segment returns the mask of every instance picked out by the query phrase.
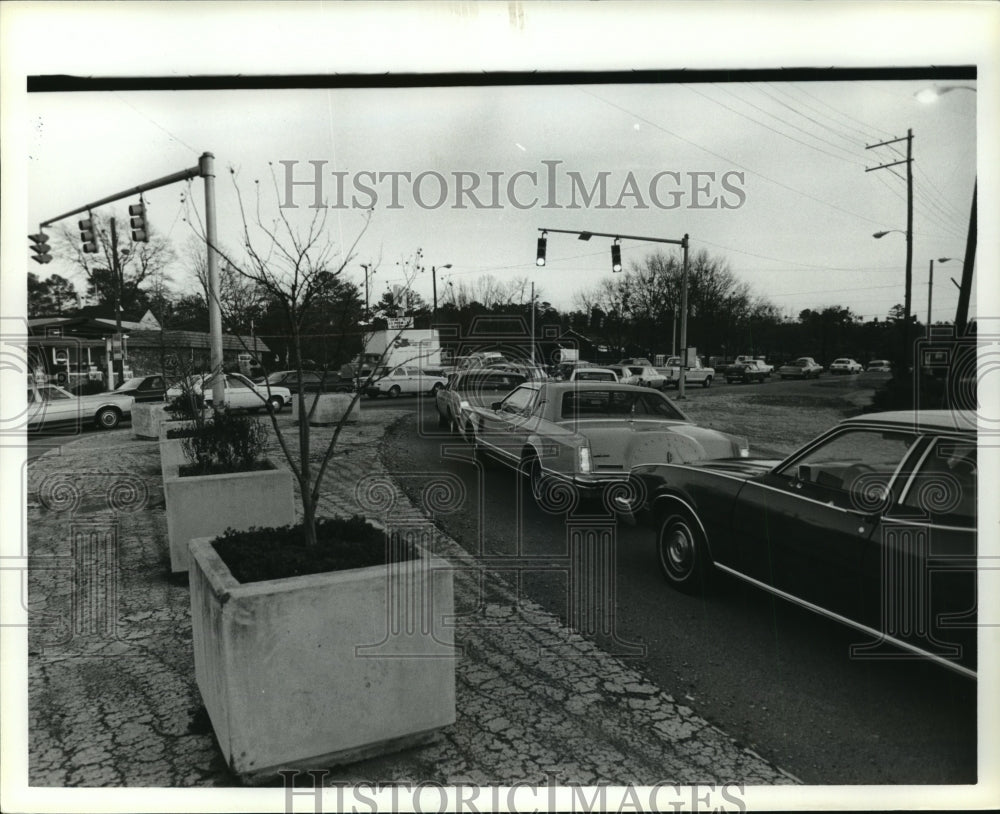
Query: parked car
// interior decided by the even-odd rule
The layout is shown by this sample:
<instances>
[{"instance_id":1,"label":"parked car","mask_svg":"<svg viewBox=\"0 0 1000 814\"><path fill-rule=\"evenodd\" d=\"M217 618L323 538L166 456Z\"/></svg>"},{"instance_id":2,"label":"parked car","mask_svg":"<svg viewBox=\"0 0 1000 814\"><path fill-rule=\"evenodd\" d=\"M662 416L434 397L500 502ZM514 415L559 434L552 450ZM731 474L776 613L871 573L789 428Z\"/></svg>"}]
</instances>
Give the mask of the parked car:
<instances>
[{"instance_id":1,"label":"parked car","mask_svg":"<svg viewBox=\"0 0 1000 814\"><path fill-rule=\"evenodd\" d=\"M477 456L491 456L527 475L533 498L543 505L554 488L569 487L585 498L606 496L606 490L626 484L631 469L643 463L678 462L747 456L750 450L745 439L697 426L663 394L644 387L615 383L585 382L560 382L556 383L526 383L488 406L468 408L467 431Z\"/></svg>"},{"instance_id":2,"label":"parked car","mask_svg":"<svg viewBox=\"0 0 1000 814\"><path fill-rule=\"evenodd\" d=\"M436 394L436 407L438 414L438 424L440 428L449 428L465 437L469 411L473 407L485 406L504 396L529 379L522 373L490 368L482 368L453 374L445 387L439 389Z\"/></svg>"},{"instance_id":3,"label":"parked car","mask_svg":"<svg viewBox=\"0 0 1000 814\"><path fill-rule=\"evenodd\" d=\"M829 367L829 372L834 375L841 374L853 374L863 372L863 366L852 358L842 357L834 360Z\"/></svg>"},{"instance_id":4,"label":"parked car","mask_svg":"<svg viewBox=\"0 0 1000 814\"><path fill-rule=\"evenodd\" d=\"M821 374L823 370L822 366L818 364L810 357L800 357L800 358L781 366L778 371L779 376L783 379L792 378L800 378L804 379L813 378L818 378Z\"/></svg>"},{"instance_id":5,"label":"parked car","mask_svg":"<svg viewBox=\"0 0 1000 814\"><path fill-rule=\"evenodd\" d=\"M224 377L224 397L226 405L232 409L258 411L263 408L268 407L275 412L279 412L283 407L291 403L291 392L286 387L256 385L249 378L237 373L226 373ZM197 374L188 378L187 387L194 392L202 394L205 405L210 406L213 401L213 382L209 374ZM167 389L167 398L172 399L182 394L185 388L180 382Z\"/></svg>"},{"instance_id":6,"label":"parked car","mask_svg":"<svg viewBox=\"0 0 1000 814\"><path fill-rule=\"evenodd\" d=\"M527 363L507 361L503 362L495 362L486 366L491 370L499 370L523 375L527 380L542 381L547 381L551 378L546 369L540 366Z\"/></svg>"},{"instance_id":7,"label":"parked car","mask_svg":"<svg viewBox=\"0 0 1000 814\"><path fill-rule=\"evenodd\" d=\"M328 392L354 392L354 381L350 379L341 379L339 372L329 371L325 373L314 371L303 371L300 378L299 372L294 370L274 371L267 376L253 382L262 389L278 387L283 387L288 389L291 395L295 395L301 391L309 393Z\"/></svg>"},{"instance_id":8,"label":"parked car","mask_svg":"<svg viewBox=\"0 0 1000 814\"><path fill-rule=\"evenodd\" d=\"M867 368L867 372L891 372L892 369L890 360L879 359L870 361Z\"/></svg>"},{"instance_id":9,"label":"parked car","mask_svg":"<svg viewBox=\"0 0 1000 814\"><path fill-rule=\"evenodd\" d=\"M622 383L655 388L660 390L664 389L667 383L667 378L653 367L647 366L632 365L630 366L611 366L610 368L618 377L618 381Z\"/></svg>"},{"instance_id":10,"label":"parked car","mask_svg":"<svg viewBox=\"0 0 1000 814\"><path fill-rule=\"evenodd\" d=\"M382 394L390 398L395 398L405 394L411 395L424 394L434 395L449 382L445 375L436 375L427 373L418 367L408 366L401 366L393 368L383 367L377 368L374 375L365 392L369 398L376 398Z\"/></svg>"},{"instance_id":11,"label":"parked car","mask_svg":"<svg viewBox=\"0 0 1000 814\"><path fill-rule=\"evenodd\" d=\"M873 642L851 648L854 657L881 652L883 658L918 653L970 676L975 674L977 424L974 412L942 411L872 413L847 419L782 461L749 460L640 465L633 470L633 494L645 496L633 503L623 496L617 502L624 519L653 527L660 567L673 588L699 592L715 572L723 572L808 609L853 626Z\"/></svg>"},{"instance_id":12,"label":"parked car","mask_svg":"<svg viewBox=\"0 0 1000 814\"><path fill-rule=\"evenodd\" d=\"M743 361L737 362L725 368L725 376L727 383L741 382L745 383L760 382L764 382L769 378L770 374L762 363L755 359L744 358Z\"/></svg>"},{"instance_id":13,"label":"parked car","mask_svg":"<svg viewBox=\"0 0 1000 814\"><path fill-rule=\"evenodd\" d=\"M36 383L29 379L27 386L27 430L31 432L55 426L74 426L80 429L91 424L103 429L115 429L122 419L131 418L131 411L134 400L132 396L113 392L90 395L75 396L63 388L53 384Z\"/></svg>"},{"instance_id":14,"label":"parked car","mask_svg":"<svg viewBox=\"0 0 1000 814\"><path fill-rule=\"evenodd\" d=\"M569 381L594 381L615 382L619 381L618 377L614 370L609 368L593 367L576 368L569 376Z\"/></svg>"},{"instance_id":15,"label":"parked car","mask_svg":"<svg viewBox=\"0 0 1000 814\"><path fill-rule=\"evenodd\" d=\"M162 375L151 375L132 378L126 381L113 391L115 393L132 396L136 402L159 402L165 400L166 388L166 383Z\"/></svg>"},{"instance_id":16,"label":"parked car","mask_svg":"<svg viewBox=\"0 0 1000 814\"><path fill-rule=\"evenodd\" d=\"M652 363L649 359L642 357L637 357L633 358L627 358L620 360L617 364L617 366L629 366L652 367Z\"/></svg>"}]
</instances>

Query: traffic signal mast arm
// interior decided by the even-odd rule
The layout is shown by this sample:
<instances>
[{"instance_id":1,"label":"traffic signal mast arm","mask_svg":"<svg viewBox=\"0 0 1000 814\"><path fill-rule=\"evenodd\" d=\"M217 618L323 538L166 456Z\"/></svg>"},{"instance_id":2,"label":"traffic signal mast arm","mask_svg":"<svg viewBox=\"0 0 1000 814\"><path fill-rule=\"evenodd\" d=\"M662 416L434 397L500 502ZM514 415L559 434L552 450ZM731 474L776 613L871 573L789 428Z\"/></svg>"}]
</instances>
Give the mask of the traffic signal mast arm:
<instances>
[{"instance_id":1,"label":"traffic signal mast arm","mask_svg":"<svg viewBox=\"0 0 1000 814\"><path fill-rule=\"evenodd\" d=\"M65 218L84 212L88 212L105 204L161 187L180 181L188 180L202 175L202 165L178 172L160 179L142 184L124 191L85 205L47 220L40 223L40 228L50 225Z\"/></svg>"},{"instance_id":2,"label":"traffic signal mast arm","mask_svg":"<svg viewBox=\"0 0 1000 814\"><path fill-rule=\"evenodd\" d=\"M546 232L572 234L576 235L582 240L589 240L592 236L605 237L622 240L632 240L679 245L686 248L687 243L687 237L680 239L668 239L656 237L636 236L621 234L604 233L576 230L551 229L539 228L537 231Z\"/></svg>"}]
</instances>

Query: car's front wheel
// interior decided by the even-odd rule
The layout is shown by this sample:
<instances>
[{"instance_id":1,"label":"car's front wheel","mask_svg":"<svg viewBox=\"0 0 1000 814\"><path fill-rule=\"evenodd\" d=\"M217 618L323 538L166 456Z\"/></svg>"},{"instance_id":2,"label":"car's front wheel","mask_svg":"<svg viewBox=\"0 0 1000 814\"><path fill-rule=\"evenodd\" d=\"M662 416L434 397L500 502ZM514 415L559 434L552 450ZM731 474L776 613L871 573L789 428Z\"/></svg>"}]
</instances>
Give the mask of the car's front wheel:
<instances>
[{"instance_id":1,"label":"car's front wheel","mask_svg":"<svg viewBox=\"0 0 1000 814\"><path fill-rule=\"evenodd\" d=\"M400 396L401 392L401 389L398 385L394 385L388 390L387 395L389 399L394 399Z\"/></svg>"},{"instance_id":2,"label":"car's front wheel","mask_svg":"<svg viewBox=\"0 0 1000 814\"><path fill-rule=\"evenodd\" d=\"M692 513L672 500L667 507L661 512L657 538L657 551L661 569L669 583L679 590L690 593L700 592L706 588L711 564L704 535L697 519Z\"/></svg>"},{"instance_id":3,"label":"car's front wheel","mask_svg":"<svg viewBox=\"0 0 1000 814\"><path fill-rule=\"evenodd\" d=\"M279 396L270 396L267 401L267 405L269 410L275 413L280 412L284 405L283 399Z\"/></svg>"},{"instance_id":4,"label":"car's front wheel","mask_svg":"<svg viewBox=\"0 0 1000 814\"><path fill-rule=\"evenodd\" d=\"M117 408L111 407L105 407L98 411L95 416L95 422L98 427L102 429L113 429L117 427L121 420L122 416L121 412Z\"/></svg>"},{"instance_id":5,"label":"car's front wheel","mask_svg":"<svg viewBox=\"0 0 1000 814\"><path fill-rule=\"evenodd\" d=\"M709 376L703 380L702 384L703 388L707 388L711 387L712 382L712 378L713 377Z\"/></svg>"}]
</instances>

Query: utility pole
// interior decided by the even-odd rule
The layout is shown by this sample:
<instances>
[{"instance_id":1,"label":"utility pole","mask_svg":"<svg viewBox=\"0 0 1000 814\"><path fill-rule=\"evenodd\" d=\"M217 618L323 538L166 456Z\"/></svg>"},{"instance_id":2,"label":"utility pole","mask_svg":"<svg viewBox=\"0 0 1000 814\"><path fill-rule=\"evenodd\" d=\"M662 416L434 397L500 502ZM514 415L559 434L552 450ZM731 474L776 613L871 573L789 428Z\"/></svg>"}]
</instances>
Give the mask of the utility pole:
<instances>
[{"instance_id":1,"label":"utility pole","mask_svg":"<svg viewBox=\"0 0 1000 814\"><path fill-rule=\"evenodd\" d=\"M865 172L883 169L905 163L907 171L907 210L905 283L904 306L904 319L899 371L905 378L913 352L910 346L910 332L912 297L913 192L912 153L913 130L908 128L907 137L894 139L866 146L865 150L889 145L903 141L907 142L906 159L870 168L866 168Z\"/></svg>"},{"instance_id":2,"label":"utility pole","mask_svg":"<svg viewBox=\"0 0 1000 814\"><path fill-rule=\"evenodd\" d=\"M977 182L974 186L966 248L963 263L962 283L959 287L959 298L955 320L956 336L960 337L965 335L968 323L968 313L972 287L973 271L977 246Z\"/></svg>"},{"instance_id":3,"label":"utility pole","mask_svg":"<svg viewBox=\"0 0 1000 814\"><path fill-rule=\"evenodd\" d=\"M536 362L535 345L535 286L533 280L531 283L531 339L531 362L533 366Z\"/></svg>"},{"instance_id":4,"label":"utility pole","mask_svg":"<svg viewBox=\"0 0 1000 814\"><path fill-rule=\"evenodd\" d=\"M116 289L116 303L115 307L116 323L116 337L112 345L114 380L110 389L114 391L124 380L124 348L122 328L123 271L121 267L118 249L116 220L113 216L110 220L112 267L112 272L114 276ZM117 342L117 350L115 346Z\"/></svg>"}]
</instances>

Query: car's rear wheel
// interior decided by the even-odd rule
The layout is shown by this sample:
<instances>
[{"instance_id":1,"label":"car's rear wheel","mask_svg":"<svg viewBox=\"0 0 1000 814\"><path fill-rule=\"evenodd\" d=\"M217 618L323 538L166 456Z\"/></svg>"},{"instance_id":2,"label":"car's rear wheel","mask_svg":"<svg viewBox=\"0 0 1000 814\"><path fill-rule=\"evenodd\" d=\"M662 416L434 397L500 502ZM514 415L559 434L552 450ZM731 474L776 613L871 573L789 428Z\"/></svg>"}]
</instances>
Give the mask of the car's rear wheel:
<instances>
[{"instance_id":1,"label":"car's rear wheel","mask_svg":"<svg viewBox=\"0 0 1000 814\"><path fill-rule=\"evenodd\" d=\"M268 398L267 403L268 409L276 413L282 409L284 405L283 399L279 396L272 396Z\"/></svg>"},{"instance_id":2,"label":"car's rear wheel","mask_svg":"<svg viewBox=\"0 0 1000 814\"><path fill-rule=\"evenodd\" d=\"M111 407L105 407L98 411L95 416L95 422L98 427L102 429L113 429L117 427L121 420L122 416L121 412L117 408Z\"/></svg>"},{"instance_id":3,"label":"car's rear wheel","mask_svg":"<svg viewBox=\"0 0 1000 814\"><path fill-rule=\"evenodd\" d=\"M438 392L443 388L440 382L437 383L435 383L430 392L430 396L436 396Z\"/></svg>"},{"instance_id":4,"label":"car's rear wheel","mask_svg":"<svg viewBox=\"0 0 1000 814\"><path fill-rule=\"evenodd\" d=\"M661 568L668 582L679 590L690 593L702 592L707 587L709 570L711 565L706 542L700 524L694 514L671 500L660 515L657 538L657 552Z\"/></svg>"},{"instance_id":5,"label":"car's rear wheel","mask_svg":"<svg viewBox=\"0 0 1000 814\"><path fill-rule=\"evenodd\" d=\"M713 377L709 376L704 379L702 384L703 388L707 388L711 387L712 382L712 378Z\"/></svg>"}]
</instances>

